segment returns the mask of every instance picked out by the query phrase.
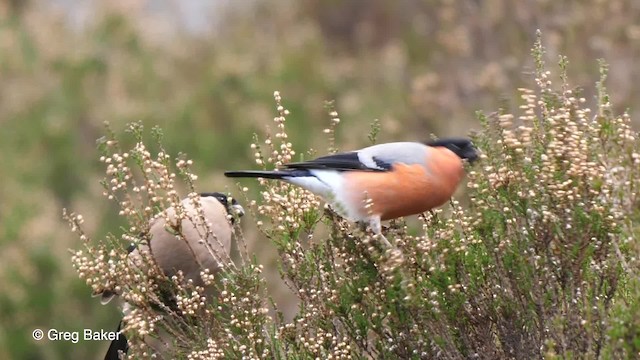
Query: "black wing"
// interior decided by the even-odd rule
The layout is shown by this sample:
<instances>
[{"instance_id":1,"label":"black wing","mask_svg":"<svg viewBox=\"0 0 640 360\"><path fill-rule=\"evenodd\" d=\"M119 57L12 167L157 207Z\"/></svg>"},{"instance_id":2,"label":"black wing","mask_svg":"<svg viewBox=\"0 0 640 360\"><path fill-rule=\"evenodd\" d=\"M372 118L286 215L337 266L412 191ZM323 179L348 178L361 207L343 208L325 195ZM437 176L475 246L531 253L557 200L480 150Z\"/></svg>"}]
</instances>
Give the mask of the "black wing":
<instances>
[{"instance_id":1,"label":"black wing","mask_svg":"<svg viewBox=\"0 0 640 360\"><path fill-rule=\"evenodd\" d=\"M378 167L370 167L361 162L357 152L346 152L320 157L309 161L285 164L285 167L291 169L328 169L342 171L356 170L365 171L386 171L390 169L391 165L374 158L372 159Z\"/></svg>"},{"instance_id":2,"label":"black wing","mask_svg":"<svg viewBox=\"0 0 640 360\"><path fill-rule=\"evenodd\" d=\"M128 345L128 341L124 333L119 333L118 337L112 341L106 354L104 360L117 360L121 359L120 354L122 354L124 360L128 351L129 346ZM121 320L117 330L118 332L121 330L122 322Z\"/></svg>"}]
</instances>

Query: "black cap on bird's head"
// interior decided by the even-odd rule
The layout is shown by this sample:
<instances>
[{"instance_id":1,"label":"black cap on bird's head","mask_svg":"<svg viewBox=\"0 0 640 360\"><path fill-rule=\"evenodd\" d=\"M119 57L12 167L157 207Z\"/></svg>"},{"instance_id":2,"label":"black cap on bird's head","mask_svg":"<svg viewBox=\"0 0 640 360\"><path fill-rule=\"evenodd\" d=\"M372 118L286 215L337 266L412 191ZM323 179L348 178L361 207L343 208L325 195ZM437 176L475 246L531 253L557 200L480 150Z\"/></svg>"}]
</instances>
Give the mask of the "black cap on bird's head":
<instances>
[{"instance_id":1,"label":"black cap on bird's head","mask_svg":"<svg viewBox=\"0 0 640 360\"><path fill-rule=\"evenodd\" d=\"M217 192L206 192L204 193L200 193L200 197L215 197L225 208L228 214L232 216L232 221L236 217L242 217L245 213L243 208L236 200L236 199L229 196L223 193ZM231 202L228 201L231 200Z\"/></svg>"},{"instance_id":2,"label":"black cap on bird's head","mask_svg":"<svg viewBox=\"0 0 640 360\"><path fill-rule=\"evenodd\" d=\"M436 147L445 147L453 152L462 159L467 159L471 163L479 158L478 151L475 147L470 139L466 138L444 138L440 139L431 141L425 143L426 145Z\"/></svg>"}]
</instances>

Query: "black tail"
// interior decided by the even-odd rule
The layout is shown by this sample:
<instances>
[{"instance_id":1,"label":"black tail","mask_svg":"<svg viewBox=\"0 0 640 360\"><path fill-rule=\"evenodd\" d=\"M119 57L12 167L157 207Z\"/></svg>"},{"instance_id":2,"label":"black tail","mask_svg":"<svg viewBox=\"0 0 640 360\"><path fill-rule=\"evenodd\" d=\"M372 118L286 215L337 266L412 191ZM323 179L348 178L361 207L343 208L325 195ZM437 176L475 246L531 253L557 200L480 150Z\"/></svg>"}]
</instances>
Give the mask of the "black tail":
<instances>
[{"instance_id":1,"label":"black tail","mask_svg":"<svg viewBox=\"0 0 640 360\"><path fill-rule=\"evenodd\" d=\"M277 179L281 179L285 177L299 176L304 174L297 174L301 170L286 171L288 170L280 171L258 171L248 170L246 171L228 171L224 173L226 177L239 178L254 178ZM305 175L309 173L305 170Z\"/></svg>"},{"instance_id":2,"label":"black tail","mask_svg":"<svg viewBox=\"0 0 640 360\"><path fill-rule=\"evenodd\" d=\"M122 324L122 321L120 321L117 331L119 332L117 338L112 341L106 354L104 360L117 360L124 359L128 351L128 342L126 337L124 333L120 332ZM119 355L122 354L122 357Z\"/></svg>"}]
</instances>

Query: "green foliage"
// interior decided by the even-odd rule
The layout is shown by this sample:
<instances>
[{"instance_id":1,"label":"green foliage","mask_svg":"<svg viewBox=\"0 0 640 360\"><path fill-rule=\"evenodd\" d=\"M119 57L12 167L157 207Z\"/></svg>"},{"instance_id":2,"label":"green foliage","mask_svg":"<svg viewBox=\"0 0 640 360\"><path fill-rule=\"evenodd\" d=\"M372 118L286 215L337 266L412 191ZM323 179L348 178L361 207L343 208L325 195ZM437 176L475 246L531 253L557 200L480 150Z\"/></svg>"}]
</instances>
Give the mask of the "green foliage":
<instances>
[{"instance_id":1,"label":"green foliage","mask_svg":"<svg viewBox=\"0 0 640 360\"><path fill-rule=\"evenodd\" d=\"M636 167L638 144L627 115L613 116L609 102L600 102L595 118L567 82L568 59L560 57L561 86L555 89L542 56L545 52L539 40L532 51L537 65L535 89L521 89L521 111L515 115L504 111L490 116L479 115L483 128L473 139L483 153L479 166L469 168L469 209L463 209L453 200L451 213L438 212L422 215L423 235L409 236L406 225L391 227L386 236L394 239L405 259L399 259L391 252L381 253L374 239L329 213L325 213L331 236L326 240L315 237L316 226L306 238L298 230L300 215L315 207L312 200L288 185L264 183L263 202L256 211L269 223L276 219L295 219L278 226L274 223L267 233L280 253L281 275L301 302L294 323L275 323L284 344L273 345L285 358L337 358L348 353L351 358L546 358L599 357L613 354L617 357L635 357L636 331L631 319L614 307L636 286L626 280L632 274L620 265L637 258L629 247L622 253L618 247L633 230L625 225L635 212L636 201L627 201L638 184ZM287 140L274 144L268 135L266 150L255 144L252 148L272 154L267 163L289 156ZM287 139L284 121L286 110L276 120L280 133L276 138ZM607 97L603 84L606 72L603 68L598 88L601 97ZM602 137L602 129L608 129L609 136Z\"/></svg>"}]
</instances>

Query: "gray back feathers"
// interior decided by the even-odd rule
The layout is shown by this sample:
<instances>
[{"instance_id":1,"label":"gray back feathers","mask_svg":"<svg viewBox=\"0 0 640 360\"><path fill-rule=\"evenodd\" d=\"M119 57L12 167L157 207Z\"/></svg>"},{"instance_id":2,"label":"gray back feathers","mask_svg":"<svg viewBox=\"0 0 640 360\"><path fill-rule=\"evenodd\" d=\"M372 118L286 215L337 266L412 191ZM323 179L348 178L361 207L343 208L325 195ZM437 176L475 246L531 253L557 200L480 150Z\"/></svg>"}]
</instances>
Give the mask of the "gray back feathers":
<instances>
[{"instance_id":1,"label":"gray back feathers","mask_svg":"<svg viewBox=\"0 0 640 360\"><path fill-rule=\"evenodd\" d=\"M389 166L394 163L417 164L424 165L430 147L423 144L414 142L396 142L394 143L389 143L376 145L365 148L358 151L358 156L361 162L371 168L383 168L382 162Z\"/></svg>"}]
</instances>

